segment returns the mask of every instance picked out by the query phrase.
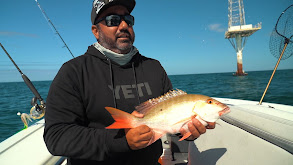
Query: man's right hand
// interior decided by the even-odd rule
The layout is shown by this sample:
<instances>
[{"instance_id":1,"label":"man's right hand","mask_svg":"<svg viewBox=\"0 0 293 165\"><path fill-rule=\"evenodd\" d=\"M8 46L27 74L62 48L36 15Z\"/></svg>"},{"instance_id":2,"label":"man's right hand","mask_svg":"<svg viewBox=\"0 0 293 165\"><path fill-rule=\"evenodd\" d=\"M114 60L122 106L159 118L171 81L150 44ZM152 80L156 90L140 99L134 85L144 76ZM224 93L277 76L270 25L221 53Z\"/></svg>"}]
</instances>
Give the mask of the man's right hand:
<instances>
[{"instance_id":1,"label":"man's right hand","mask_svg":"<svg viewBox=\"0 0 293 165\"><path fill-rule=\"evenodd\" d=\"M129 129L125 129L126 137L128 144L132 150L136 150L141 149L147 147L147 146L149 142L152 138L153 136L153 132L149 127L145 125L142 125L135 128ZM136 111L133 111L132 114L133 115L139 118L143 118L144 116L144 115Z\"/></svg>"},{"instance_id":2,"label":"man's right hand","mask_svg":"<svg viewBox=\"0 0 293 165\"><path fill-rule=\"evenodd\" d=\"M136 150L141 149L147 147L148 144L151 140L153 136L153 132L149 127L145 125L142 125L135 128L129 129L125 129L126 135L126 137L128 144L132 150Z\"/></svg>"}]
</instances>

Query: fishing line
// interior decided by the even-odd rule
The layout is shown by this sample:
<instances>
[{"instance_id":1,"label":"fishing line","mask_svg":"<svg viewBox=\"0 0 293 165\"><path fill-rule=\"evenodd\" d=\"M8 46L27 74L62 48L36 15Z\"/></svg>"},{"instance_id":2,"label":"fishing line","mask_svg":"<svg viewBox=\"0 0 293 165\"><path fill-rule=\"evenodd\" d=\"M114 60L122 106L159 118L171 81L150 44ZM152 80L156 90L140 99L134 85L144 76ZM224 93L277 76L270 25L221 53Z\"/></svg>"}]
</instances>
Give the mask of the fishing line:
<instances>
[{"instance_id":1,"label":"fishing line","mask_svg":"<svg viewBox=\"0 0 293 165\"><path fill-rule=\"evenodd\" d=\"M66 47L70 53L73 58L74 58L74 55L73 54L65 42L63 38L62 38L60 34L54 25L45 12L41 7L37 0L35 0L37 4L43 15L48 22L51 26L50 26L52 30L56 32L56 33L64 44L64 47Z\"/></svg>"}]
</instances>

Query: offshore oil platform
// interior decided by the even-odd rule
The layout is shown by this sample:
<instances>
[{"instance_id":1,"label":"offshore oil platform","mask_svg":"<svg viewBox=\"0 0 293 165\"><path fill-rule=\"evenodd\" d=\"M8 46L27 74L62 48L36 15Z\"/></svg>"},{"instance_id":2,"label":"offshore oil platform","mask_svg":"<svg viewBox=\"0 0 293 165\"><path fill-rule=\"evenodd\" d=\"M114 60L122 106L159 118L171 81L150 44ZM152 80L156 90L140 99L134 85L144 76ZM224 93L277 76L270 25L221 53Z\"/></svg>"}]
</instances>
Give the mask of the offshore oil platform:
<instances>
[{"instance_id":1,"label":"offshore oil platform","mask_svg":"<svg viewBox=\"0 0 293 165\"><path fill-rule=\"evenodd\" d=\"M246 43L248 37L258 30L261 29L261 23L256 24L258 25L252 26L252 24L246 24L245 18L245 14L244 9L243 0L228 0L229 5L228 9L229 13L228 16L229 21L228 22L228 31L225 32L225 38L229 40L231 44L236 51L237 55L237 69L236 73L233 74L236 76L244 76L248 74L243 71L242 53L243 49Z\"/></svg>"}]
</instances>

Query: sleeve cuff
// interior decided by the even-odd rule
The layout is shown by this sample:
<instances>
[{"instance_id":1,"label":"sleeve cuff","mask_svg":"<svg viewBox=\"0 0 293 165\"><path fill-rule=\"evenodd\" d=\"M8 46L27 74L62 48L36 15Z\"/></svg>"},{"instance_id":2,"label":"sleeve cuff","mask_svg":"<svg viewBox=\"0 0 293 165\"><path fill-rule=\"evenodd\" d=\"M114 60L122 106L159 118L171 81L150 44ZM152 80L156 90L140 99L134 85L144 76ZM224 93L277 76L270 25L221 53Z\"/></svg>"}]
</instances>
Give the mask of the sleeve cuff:
<instances>
[{"instance_id":1,"label":"sleeve cuff","mask_svg":"<svg viewBox=\"0 0 293 165\"><path fill-rule=\"evenodd\" d=\"M127 152L131 151L131 150L127 142L126 137L124 131L124 130L120 129L122 130L117 131L116 134L117 135L110 134L111 137L107 137L112 139L113 140L108 140L108 145L107 143L109 151L110 152Z\"/></svg>"}]
</instances>

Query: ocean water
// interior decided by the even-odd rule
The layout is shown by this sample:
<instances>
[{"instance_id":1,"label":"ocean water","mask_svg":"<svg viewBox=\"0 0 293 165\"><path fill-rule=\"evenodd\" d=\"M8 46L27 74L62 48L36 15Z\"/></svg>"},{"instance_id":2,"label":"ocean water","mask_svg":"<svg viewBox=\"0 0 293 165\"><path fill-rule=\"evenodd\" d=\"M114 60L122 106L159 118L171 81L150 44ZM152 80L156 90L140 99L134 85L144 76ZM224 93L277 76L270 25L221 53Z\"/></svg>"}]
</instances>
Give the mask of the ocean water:
<instances>
[{"instance_id":1,"label":"ocean water","mask_svg":"<svg viewBox=\"0 0 293 165\"><path fill-rule=\"evenodd\" d=\"M255 71L253 72L248 72L248 76L238 77L234 76L230 73L195 74L185 75L170 75L169 78L171 79L174 89L180 89L186 91L187 93L202 94L214 97L231 98L248 100L259 101L261 98L272 73L272 71ZM33 96L32 92L29 89L24 82L11 82L7 83L0 83L0 142L23 129L23 124L18 115L17 117L17 112L25 113L29 113L31 107L30 103ZM293 69L288 70L277 70L266 95L264 98L264 102L279 103L289 105L293 105ZM46 100L47 94L52 81L37 81L33 83L36 88L44 100Z\"/></svg>"}]
</instances>

